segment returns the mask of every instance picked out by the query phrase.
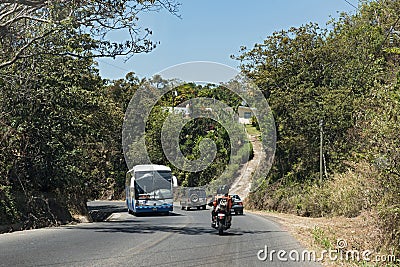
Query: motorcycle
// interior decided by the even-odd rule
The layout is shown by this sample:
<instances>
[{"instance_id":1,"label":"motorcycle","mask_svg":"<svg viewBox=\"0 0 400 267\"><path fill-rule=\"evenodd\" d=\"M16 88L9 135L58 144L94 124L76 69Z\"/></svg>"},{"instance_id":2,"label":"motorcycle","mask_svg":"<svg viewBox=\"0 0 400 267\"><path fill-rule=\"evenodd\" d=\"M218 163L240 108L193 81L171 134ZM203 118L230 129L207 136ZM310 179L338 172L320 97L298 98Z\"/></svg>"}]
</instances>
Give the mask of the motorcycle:
<instances>
[{"instance_id":1,"label":"motorcycle","mask_svg":"<svg viewBox=\"0 0 400 267\"><path fill-rule=\"evenodd\" d=\"M218 230L219 235L223 235L223 232L229 229L231 225L230 209L229 211L226 199L220 199L217 205L213 215L213 220L212 227Z\"/></svg>"}]
</instances>

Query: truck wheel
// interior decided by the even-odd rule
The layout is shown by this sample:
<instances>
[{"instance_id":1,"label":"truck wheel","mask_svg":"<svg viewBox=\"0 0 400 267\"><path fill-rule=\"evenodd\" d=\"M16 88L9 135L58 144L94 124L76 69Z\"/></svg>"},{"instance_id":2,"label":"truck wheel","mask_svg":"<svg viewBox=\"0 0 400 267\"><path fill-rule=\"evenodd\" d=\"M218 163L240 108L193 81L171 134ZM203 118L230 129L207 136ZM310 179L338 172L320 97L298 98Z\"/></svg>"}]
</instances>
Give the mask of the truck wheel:
<instances>
[{"instance_id":1,"label":"truck wheel","mask_svg":"<svg viewBox=\"0 0 400 267\"><path fill-rule=\"evenodd\" d=\"M191 202L195 203L199 201L199 198L197 194L192 194L190 197Z\"/></svg>"}]
</instances>

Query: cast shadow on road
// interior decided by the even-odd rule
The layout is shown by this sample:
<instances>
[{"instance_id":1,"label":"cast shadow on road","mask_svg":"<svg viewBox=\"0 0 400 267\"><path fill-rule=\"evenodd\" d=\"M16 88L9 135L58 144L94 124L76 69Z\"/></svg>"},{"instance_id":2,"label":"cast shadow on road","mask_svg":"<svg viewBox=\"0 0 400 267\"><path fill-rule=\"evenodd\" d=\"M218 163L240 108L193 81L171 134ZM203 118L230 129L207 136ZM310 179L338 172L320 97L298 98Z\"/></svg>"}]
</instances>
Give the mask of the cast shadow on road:
<instances>
[{"instance_id":1,"label":"cast shadow on road","mask_svg":"<svg viewBox=\"0 0 400 267\"><path fill-rule=\"evenodd\" d=\"M183 216L185 215L173 212L169 212L169 214L152 213L136 214L137 215L133 215L138 218L155 217L170 217L179 216Z\"/></svg>"},{"instance_id":2,"label":"cast shadow on road","mask_svg":"<svg viewBox=\"0 0 400 267\"><path fill-rule=\"evenodd\" d=\"M187 235L214 235L218 234L218 230L213 229L210 224L208 227L192 226L188 226L158 225L160 224L152 225L145 222L126 222L114 221L112 222L105 222L89 227L86 225L81 227L76 225L74 228L75 229L79 228L83 230L89 230L97 232L119 233L136 234L144 234L163 233L161 232L169 233L173 233ZM232 228L226 232L224 232L224 236L256 235L269 233L284 232L282 231L254 230L246 230L236 229Z\"/></svg>"},{"instance_id":3,"label":"cast shadow on road","mask_svg":"<svg viewBox=\"0 0 400 267\"><path fill-rule=\"evenodd\" d=\"M127 208L116 205L101 205L97 206L88 206L88 212L95 211L100 211L115 212L123 212L127 210L125 209Z\"/></svg>"}]
</instances>

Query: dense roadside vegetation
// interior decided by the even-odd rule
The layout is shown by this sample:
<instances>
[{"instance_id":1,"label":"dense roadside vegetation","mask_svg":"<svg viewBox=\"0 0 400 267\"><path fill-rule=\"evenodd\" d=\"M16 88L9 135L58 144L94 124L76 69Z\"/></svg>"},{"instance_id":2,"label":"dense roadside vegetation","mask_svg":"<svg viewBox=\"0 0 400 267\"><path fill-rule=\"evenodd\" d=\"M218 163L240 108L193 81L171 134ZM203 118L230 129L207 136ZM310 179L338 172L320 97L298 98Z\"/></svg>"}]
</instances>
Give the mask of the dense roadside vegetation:
<instances>
[{"instance_id":1,"label":"dense roadside vegetation","mask_svg":"<svg viewBox=\"0 0 400 267\"><path fill-rule=\"evenodd\" d=\"M263 42L249 49L243 48L240 55L234 57L242 62L242 70L250 77L254 79L268 100L275 117L278 137L274 164L262 187L250 196L248 206L255 208L289 212L305 216L357 216L363 212L370 212L376 219L376 230L381 233L377 248L395 248L399 253L400 239L400 147L398 114L400 110L400 5L399 1L380 0L364 2L355 15L343 14L338 20L330 22L327 29L312 23L274 33ZM320 124L322 120L323 134L323 179L320 181Z\"/></svg>"},{"instance_id":2,"label":"dense roadside vegetation","mask_svg":"<svg viewBox=\"0 0 400 267\"><path fill-rule=\"evenodd\" d=\"M202 85L191 83L186 83L175 88L177 95L176 99L171 99L170 95L166 94L153 109L146 127L146 140L147 148L151 161L156 164L169 165L178 179L179 185L192 187L197 186L205 186L209 184L213 181L219 183L219 185L233 183L232 179L242 164L246 162L253 157L253 151L251 143L247 141L247 137L244 129L237 128L237 121L230 121L230 135L221 122L211 118L209 112L219 113L213 110L212 102L219 101L236 110L242 101L241 98L224 87L212 84ZM162 146L161 141L161 129L165 124L165 120L169 112L163 111L161 107L170 107L173 103L178 106L195 98L205 98L213 101L211 102L193 104L189 108L194 112L190 115L196 119L186 118L181 114L177 114L176 121L181 121L185 123L179 135L179 148L184 156L190 160L195 160L199 158L202 149L200 145L203 140L207 139L215 143L216 147L216 154L214 159L210 165L205 169L197 172L185 171L179 169L168 161L162 149L179 149L174 147L167 148ZM173 124L166 127L175 127ZM212 190L211 186L208 190Z\"/></svg>"},{"instance_id":3,"label":"dense roadside vegetation","mask_svg":"<svg viewBox=\"0 0 400 267\"><path fill-rule=\"evenodd\" d=\"M156 76L149 79L139 79L132 73L127 74L125 79L111 81L103 80L99 75L93 60L89 58L60 57L48 55L19 60L8 67L0 68L1 78L1 146L0 187L0 210L1 224L17 229L54 225L72 220L71 214L86 214L86 200L107 198L120 199L124 192L126 167L122 150L121 130L125 112L132 97L138 88L148 82L156 89L169 83ZM234 135L238 140L230 138L226 130L215 120L202 118L187 121L181 133L180 148L185 156L195 160L199 154L199 143L206 137L214 141L217 147L217 154L215 160L206 170L198 172L183 172L172 166L181 186L202 186L221 175L231 159L231 166L225 176L230 179L252 152L251 144L243 142L231 158L230 141L242 141L247 138L239 134ZM235 108L241 103L240 98L222 87L208 84L203 86L190 83L176 87L177 96L174 100L168 93L154 106L146 125L146 140L148 153L153 163L170 165L163 152L160 138L161 128L169 112L164 108L180 104L194 97L204 97L225 102L227 106Z\"/></svg>"},{"instance_id":4,"label":"dense roadside vegetation","mask_svg":"<svg viewBox=\"0 0 400 267\"><path fill-rule=\"evenodd\" d=\"M17 229L54 225L72 220L71 214L86 214L86 200L97 198L118 198L124 183L126 169L121 146L121 129L125 109L135 90L142 82L132 74L127 74L126 79L115 81L105 81L99 75L94 58L133 54L151 51L154 47L149 30L142 32L138 27L138 18L141 12L150 12L164 9L175 15L179 4L172 0L148 1L63 1L39 1L3 1L0 5L0 171L0 224L5 225L0 230ZM114 30L126 31L129 39L118 43L107 40L107 33Z\"/></svg>"}]
</instances>

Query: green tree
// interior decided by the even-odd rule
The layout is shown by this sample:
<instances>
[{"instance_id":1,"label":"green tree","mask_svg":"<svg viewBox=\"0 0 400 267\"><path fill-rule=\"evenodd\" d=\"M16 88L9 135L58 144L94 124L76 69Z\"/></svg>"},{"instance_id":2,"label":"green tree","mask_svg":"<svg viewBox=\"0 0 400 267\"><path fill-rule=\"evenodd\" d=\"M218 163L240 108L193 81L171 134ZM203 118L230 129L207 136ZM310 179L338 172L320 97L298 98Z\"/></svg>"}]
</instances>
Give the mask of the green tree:
<instances>
[{"instance_id":1,"label":"green tree","mask_svg":"<svg viewBox=\"0 0 400 267\"><path fill-rule=\"evenodd\" d=\"M334 196L332 183L324 183L317 186L312 185L318 176L319 168L319 135L318 122L323 119L323 147L326 171L325 179L341 174L360 162L369 164L370 168L379 173L378 177L364 177L380 187L371 198L377 200L367 205L374 208L380 215L378 224L382 227L383 232L391 233L390 237L384 237L382 241L398 248L400 234L398 220L400 197L399 192L398 139L399 75L399 20L400 5L398 1L382 0L378 1L365 1L360 5L359 12L352 16L345 14L330 24L331 30L321 29L316 24L308 24L300 27L274 33L261 44L257 44L251 50L243 47L242 54L235 57L242 62L242 70L257 83L268 100L274 115L277 127L277 147L274 165L262 188L250 197L250 202L256 207L302 212L306 214L322 215L330 212L328 207L332 203L318 202L330 195ZM349 201L348 206L360 202L354 199ZM351 207L359 210L362 205L356 207ZM368 192L367 185L363 192Z\"/></svg>"},{"instance_id":2,"label":"green tree","mask_svg":"<svg viewBox=\"0 0 400 267\"><path fill-rule=\"evenodd\" d=\"M3 1L0 5L0 129L2 136L0 143L0 216L2 223L24 222L27 228L58 223L58 219L65 221L69 212L85 213L87 198L116 197L123 187L126 168L123 158L120 133L124 114L132 95L142 82L132 73L127 75L126 80L110 82L101 79L92 59L98 57L130 56L135 53L148 52L156 46L150 39L151 30L138 31L137 24L140 13L165 9L176 15L179 4L173 1L102 1L49 1L34 0L30 1ZM128 40L118 43L107 39L107 34L115 30L125 30L128 34Z\"/></svg>"},{"instance_id":3,"label":"green tree","mask_svg":"<svg viewBox=\"0 0 400 267\"><path fill-rule=\"evenodd\" d=\"M152 33L151 29L139 30L138 21L141 13L157 11L165 9L178 17L179 4L172 0L141 0L133 1L129 0L111 1L102 0L86 1L68 1L64 0L48 1L39 0L35 1L3 1L0 5L0 47L1 51L0 62L0 68L10 65L16 61L24 58L36 56L40 54L49 54L62 56L89 57L101 57L130 56L136 53L149 52L157 45L150 38ZM117 31L126 31L128 39L120 42L111 41L107 37L108 32ZM57 38L60 34L66 37L61 39ZM44 42L45 38L52 41ZM80 40L74 37L80 35Z\"/></svg>"},{"instance_id":4,"label":"green tree","mask_svg":"<svg viewBox=\"0 0 400 267\"><path fill-rule=\"evenodd\" d=\"M121 161L120 128L123 118L123 113L112 100L102 94L104 83L93 66L93 60L64 57L41 56L41 57L25 59L1 69L1 101L0 105L2 114L1 123L2 138L1 143L0 185L6 189L5 194L8 199L1 203L7 214L15 214L3 222L11 222L16 219L24 221L29 225L38 226L58 222L51 214L57 212L48 205L50 198L58 206L76 212L85 213L87 197L100 197L103 191L112 187L118 176L124 176L125 169Z\"/></svg>"}]
</instances>

